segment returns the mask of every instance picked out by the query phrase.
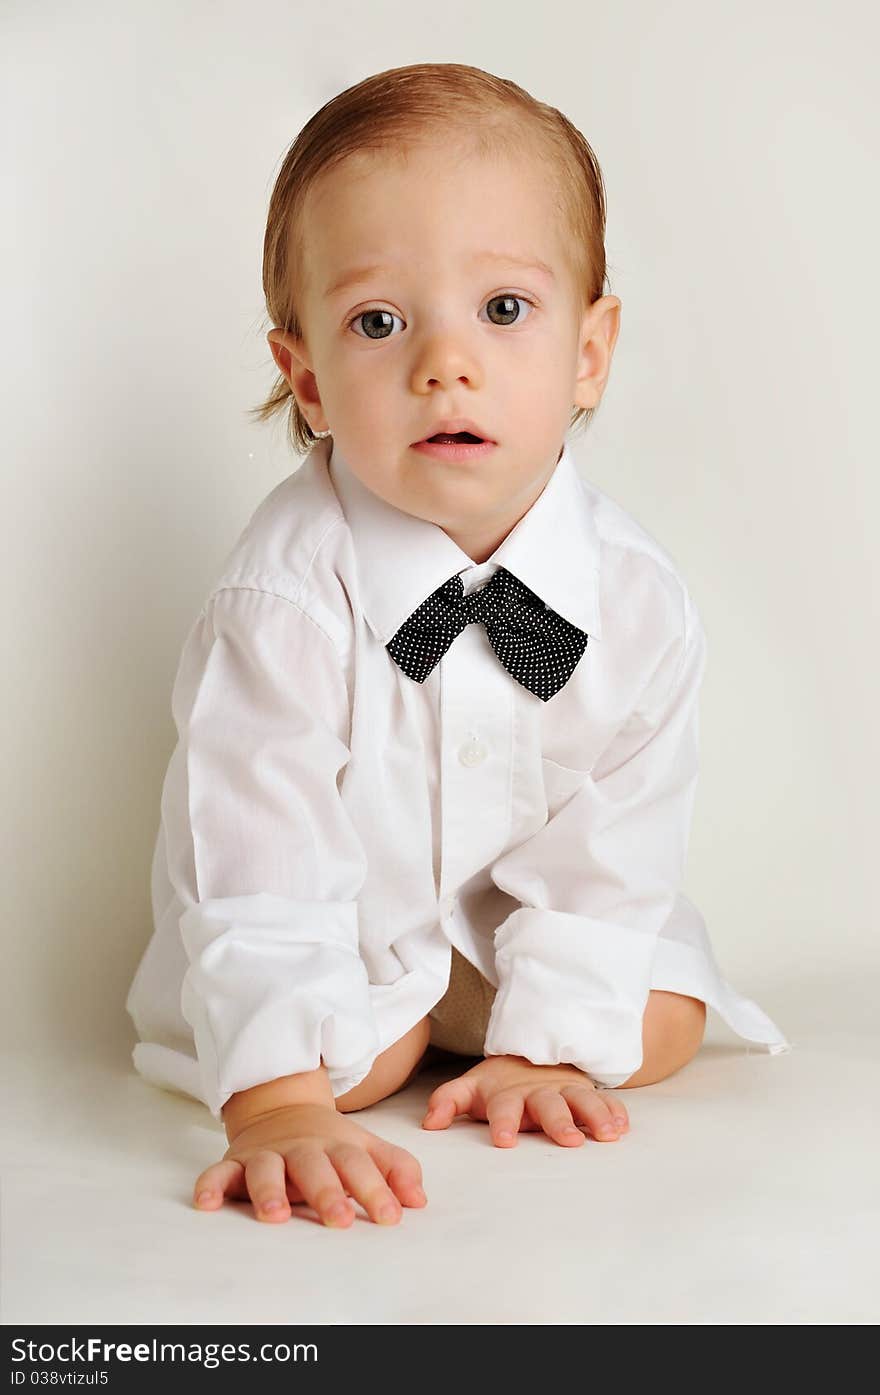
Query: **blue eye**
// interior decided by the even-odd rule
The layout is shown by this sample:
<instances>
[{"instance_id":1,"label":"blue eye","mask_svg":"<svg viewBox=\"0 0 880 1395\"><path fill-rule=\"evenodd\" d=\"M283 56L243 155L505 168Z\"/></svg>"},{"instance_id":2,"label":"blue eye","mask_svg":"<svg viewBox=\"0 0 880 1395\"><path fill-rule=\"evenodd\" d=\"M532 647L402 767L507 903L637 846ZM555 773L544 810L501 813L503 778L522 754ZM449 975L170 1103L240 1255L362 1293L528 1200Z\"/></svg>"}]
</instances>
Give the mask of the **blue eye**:
<instances>
[{"instance_id":1,"label":"blue eye","mask_svg":"<svg viewBox=\"0 0 880 1395\"><path fill-rule=\"evenodd\" d=\"M350 329L359 324L363 326L363 333L359 330L355 331L359 336L375 340L390 338L394 319L404 323L400 317L385 309L375 307L357 312L347 323L346 328ZM501 304L502 310L493 312L500 317L489 321L501 327L518 323L523 319L521 312L515 307L519 304L534 308L535 303L526 297L510 293L501 293L490 298L487 303L487 308Z\"/></svg>"}]
</instances>

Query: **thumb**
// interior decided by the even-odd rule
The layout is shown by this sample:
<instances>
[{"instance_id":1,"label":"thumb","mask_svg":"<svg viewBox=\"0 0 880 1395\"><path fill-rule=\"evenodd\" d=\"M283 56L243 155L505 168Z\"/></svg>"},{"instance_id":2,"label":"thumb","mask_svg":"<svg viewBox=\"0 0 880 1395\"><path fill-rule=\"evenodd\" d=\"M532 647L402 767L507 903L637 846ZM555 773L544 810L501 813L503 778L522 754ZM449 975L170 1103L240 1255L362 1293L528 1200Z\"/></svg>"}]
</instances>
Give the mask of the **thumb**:
<instances>
[{"instance_id":1,"label":"thumb","mask_svg":"<svg viewBox=\"0 0 880 1395\"><path fill-rule=\"evenodd\" d=\"M476 1091L475 1084L465 1076L442 1084L429 1095L428 1108L422 1123L423 1128L447 1128L458 1114L467 1114L471 1108Z\"/></svg>"}]
</instances>

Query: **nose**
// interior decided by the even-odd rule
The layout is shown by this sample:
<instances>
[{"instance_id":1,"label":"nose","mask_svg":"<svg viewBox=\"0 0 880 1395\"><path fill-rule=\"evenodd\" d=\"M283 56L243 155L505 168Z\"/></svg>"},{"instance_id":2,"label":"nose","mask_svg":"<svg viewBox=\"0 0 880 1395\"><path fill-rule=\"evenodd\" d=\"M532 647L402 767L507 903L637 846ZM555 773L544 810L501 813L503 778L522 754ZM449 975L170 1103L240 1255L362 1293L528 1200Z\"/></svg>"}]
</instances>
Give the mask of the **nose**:
<instances>
[{"instance_id":1,"label":"nose","mask_svg":"<svg viewBox=\"0 0 880 1395\"><path fill-rule=\"evenodd\" d=\"M483 370L476 353L469 347L461 335L438 331L425 338L421 343L417 351L411 374L411 389L417 393L451 388L460 384L474 388L481 387L483 379Z\"/></svg>"}]
</instances>

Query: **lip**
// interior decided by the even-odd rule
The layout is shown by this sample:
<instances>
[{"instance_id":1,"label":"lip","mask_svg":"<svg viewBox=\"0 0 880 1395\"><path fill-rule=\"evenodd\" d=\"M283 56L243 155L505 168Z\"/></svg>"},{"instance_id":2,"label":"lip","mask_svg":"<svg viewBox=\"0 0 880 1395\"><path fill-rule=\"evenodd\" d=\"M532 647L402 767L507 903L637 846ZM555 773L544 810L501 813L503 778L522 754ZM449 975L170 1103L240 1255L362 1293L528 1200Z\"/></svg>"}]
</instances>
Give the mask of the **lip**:
<instances>
[{"instance_id":1,"label":"lip","mask_svg":"<svg viewBox=\"0 0 880 1395\"><path fill-rule=\"evenodd\" d=\"M454 434L461 432L466 432L475 435L492 444L496 444L479 425L470 419L462 418L450 418L441 420L435 423L420 442L413 443L414 446L420 444L431 436L441 433Z\"/></svg>"},{"instance_id":2,"label":"lip","mask_svg":"<svg viewBox=\"0 0 880 1395\"><path fill-rule=\"evenodd\" d=\"M465 463L479 460L487 456L497 448L497 443L488 440L472 443L461 442L449 443L441 443L423 440L412 444L412 449L438 460L452 463L456 462ZM469 428L458 428L464 430Z\"/></svg>"}]
</instances>

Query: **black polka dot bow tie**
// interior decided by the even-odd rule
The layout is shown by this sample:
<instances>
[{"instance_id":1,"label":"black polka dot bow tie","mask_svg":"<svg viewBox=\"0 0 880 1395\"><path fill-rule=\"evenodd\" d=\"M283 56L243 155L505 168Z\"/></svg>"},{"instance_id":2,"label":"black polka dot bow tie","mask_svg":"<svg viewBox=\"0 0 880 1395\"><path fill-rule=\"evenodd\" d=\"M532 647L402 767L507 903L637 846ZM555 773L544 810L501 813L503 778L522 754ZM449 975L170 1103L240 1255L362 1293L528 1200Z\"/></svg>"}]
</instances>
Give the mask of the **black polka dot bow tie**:
<instances>
[{"instance_id":1,"label":"black polka dot bow tie","mask_svg":"<svg viewBox=\"0 0 880 1395\"><path fill-rule=\"evenodd\" d=\"M459 634L471 622L485 623L488 638L503 667L522 685L546 702L566 684L587 647L588 635L557 614L513 574L500 566L485 586L465 596L461 575L454 575L426 599L401 626L386 647L392 658L409 677L420 683L425 680Z\"/></svg>"}]
</instances>

